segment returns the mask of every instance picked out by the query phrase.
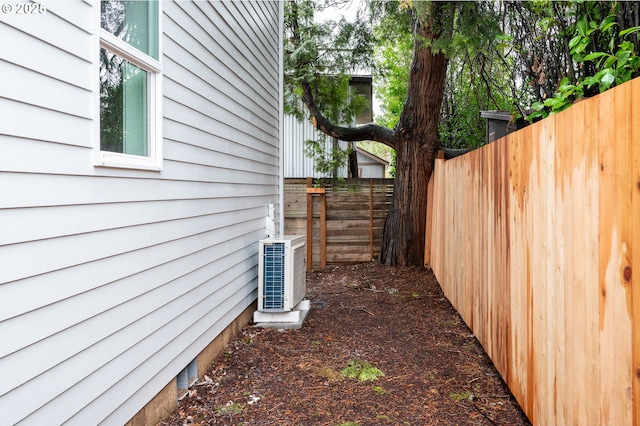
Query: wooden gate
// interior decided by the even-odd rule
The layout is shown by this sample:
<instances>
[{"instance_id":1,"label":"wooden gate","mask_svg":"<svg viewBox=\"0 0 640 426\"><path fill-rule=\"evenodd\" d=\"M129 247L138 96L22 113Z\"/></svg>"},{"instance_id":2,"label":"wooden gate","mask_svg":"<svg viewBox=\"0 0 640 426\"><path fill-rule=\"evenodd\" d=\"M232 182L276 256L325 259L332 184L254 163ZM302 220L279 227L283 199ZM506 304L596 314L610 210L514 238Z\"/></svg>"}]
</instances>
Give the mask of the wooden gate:
<instances>
[{"instance_id":1,"label":"wooden gate","mask_svg":"<svg viewBox=\"0 0 640 426\"><path fill-rule=\"evenodd\" d=\"M336 181L328 180L317 180L309 179L285 179L285 233L307 235L307 269L324 269L328 264L364 262L377 258L384 224L393 194L393 179L349 179Z\"/></svg>"}]
</instances>

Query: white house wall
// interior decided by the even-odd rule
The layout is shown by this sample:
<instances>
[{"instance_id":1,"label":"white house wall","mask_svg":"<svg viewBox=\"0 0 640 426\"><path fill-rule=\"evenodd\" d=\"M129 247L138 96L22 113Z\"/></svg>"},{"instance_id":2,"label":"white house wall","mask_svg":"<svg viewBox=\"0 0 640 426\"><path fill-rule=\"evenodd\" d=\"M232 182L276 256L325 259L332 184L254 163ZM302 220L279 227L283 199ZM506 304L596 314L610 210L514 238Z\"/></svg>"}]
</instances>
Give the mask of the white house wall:
<instances>
[{"instance_id":1,"label":"white house wall","mask_svg":"<svg viewBox=\"0 0 640 426\"><path fill-rule=\"evenodd\" d=\"M123 424L180 372L198 353L257 298L257 241L264 236L267 205L278 203L279 175L279 3L275 2L162 2L163 130L163 168L161 172L94 167L97 110L95 88L97 77L96 1L46 2L47 13L32 15L0 14L0 166L0 424Z\"/></svg>"}]
</instances>

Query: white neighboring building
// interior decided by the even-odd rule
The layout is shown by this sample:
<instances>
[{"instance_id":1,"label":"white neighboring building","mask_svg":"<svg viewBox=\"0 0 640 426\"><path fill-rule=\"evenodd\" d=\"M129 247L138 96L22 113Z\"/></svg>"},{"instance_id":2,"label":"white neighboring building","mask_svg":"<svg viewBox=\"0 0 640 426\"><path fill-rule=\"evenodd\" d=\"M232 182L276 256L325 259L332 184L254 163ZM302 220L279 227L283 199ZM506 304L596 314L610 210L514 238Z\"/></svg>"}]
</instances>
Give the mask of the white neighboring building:
<instances>
[{"instance_id":1,"label":"white neighboring building","mask_svg":"<svg viewBox=\"0 0 640 426\"><path fill-rule=\"evenodd\" d=\"M359 174L357 175L362 178L386 178L386 170L389 165L389 162L363 149L357 148Z\"/></svg>"},{"instance_id":2,"label":"white neighboring building","mask_svg":"<svg viewBox=\"0 0 640 426\"><path fill-rule=\"evenodd\" d=\"M309 140L319 140L318 133L311 123L305 122L300 122L293 116L289 115L285 115L284 122L284 142L285 168L284 170L286 178L302 178L311 177L315 178L332 177L323 175L315 170L313 158L306 156L304 152L304 141ZM359 173L359 177L366 178L386 178L386 168L389 164L387 161L372 154L362 149L357 148L357 152ZM339 168L337 173L339 177L348 177L347 165ZM328 152L333 146L333 141L328 136L325 140L325 148ZM343 150L347 149L348 143L343 141L338 141L339 148Z\"/></svg>"},{"instance_id":3,"label":"white neighboring building","mask_svg":"<svg viewBox=\"0 0 640 426\"><path fill-rule=\"evenodd\" d=\"M284 143L284 174L285 178L303 178L310 177L317 178L328 177L316 171L314 164L314 159L305 155L305 146L304 142L308 140L320 140L320 136L311 123L307 121L301 122L291 115L285 115L283 135ZM333 146L333 138L325 137L325 150L330 151ZM338 176L347 177L347 165L338 169ZM338 141L339 147L343 150L347 148L347 142L342 141Z\"/></svg>"},{"instance_id":4,"label":"white neighboring building","mask_svg":"<svg viewBox=\"0 0 640 426\"><path fill-rule=\"evenodd\" d=\"M231 332L250 320L257 295L257 241L265 236L265 219L270 205L280 212L282 176L280 166L282 1L218 1L106 2L102 13L99 0L10 3L0 16L0 240L0 424L36 425L154 424L176 404L177 387L186 385L184 378L202 374ZM281 227L279 213L275 214L276 227Z\"/></svg>"},{"instance_id":5,"label":"white neighboring building","mask_svg":"<svg viewBox=\"0 0 640 426\"><path fill-rule=\"evenodd\" d=\"M302 178L311 177L315 178L332 177L323 175L315 170L313 158L305 156L305 141L310 140L319 141L320 137L318 132L309 121L300 122L293 116L285 114L283 135L284 143L284 177L289 178ZM359 177L368 178L386 178L385 172L388 162L364 150L357 148ZM350 85L352 89L363 95L370 101L372 100L372 83L371 76L355 76L351 78ZM372 109L368 108L357 116L355 120L356 125L369 123L373 121ZM331 137L325 137L325 149L328 153L333 149L334 143ZM339 168L337 172L337 177L348 177L347 165ZM343 150L347 149L349 143L342 141L337 141L339 148Z\"/></svg>"}]
</instances>

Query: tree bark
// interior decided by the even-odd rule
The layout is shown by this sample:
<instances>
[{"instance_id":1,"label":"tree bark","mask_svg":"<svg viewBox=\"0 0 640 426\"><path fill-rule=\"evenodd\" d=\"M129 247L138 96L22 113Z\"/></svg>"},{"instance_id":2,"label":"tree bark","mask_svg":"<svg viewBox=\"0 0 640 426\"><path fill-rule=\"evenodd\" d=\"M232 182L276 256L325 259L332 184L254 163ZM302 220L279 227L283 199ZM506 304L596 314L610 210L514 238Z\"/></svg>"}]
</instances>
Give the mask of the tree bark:
<instances>
[{"instance_id":1,"label":"tree bark","mask_svg":"<svg viewBox=\"0 0 640 426\"><path fill-rule=\"evenodd\" d=\"M359 169L356 144L352 142L349 143L348 166L348 174L350 178L359 178Z\"/></svg>"},{"instance_id":2,"label":"tree bark","mask_svg":"<svg viewBox=\"0 0 640 426\"><path fill-rule=\"evenodd\" d=\"M427 184L432 173L436 154L440 146L439 129L440 108L443 96L447 65L447 57L441 52L435 52L431 49L429 41L437 40L439 34L434 32L432 25L425 25L419 21L416 26L416 39L409 79L408 96L395 131L396 151L396 175L394 183L394 198L385 224L379 258L380 263L391 265L422 265L423 259L427 201ZM440 27L444 16L443 4L434 2L430 23L434 23Z\"/></svg>"}]
</instances>

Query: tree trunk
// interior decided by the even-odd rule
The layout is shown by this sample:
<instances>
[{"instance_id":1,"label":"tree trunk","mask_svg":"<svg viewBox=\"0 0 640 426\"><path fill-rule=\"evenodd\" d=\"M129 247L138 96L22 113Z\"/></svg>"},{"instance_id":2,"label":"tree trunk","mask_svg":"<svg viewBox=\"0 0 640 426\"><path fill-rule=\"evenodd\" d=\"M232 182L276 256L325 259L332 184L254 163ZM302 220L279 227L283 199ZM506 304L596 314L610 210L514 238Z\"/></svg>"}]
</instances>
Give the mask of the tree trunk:
<instances>
[{"instance_id":1,"label":"tree trunk","mask_svg":"<svg viewBox=\"0 0 640 426\"><path fill-rule=\"evenodd\" d=\"M442 53L434 53L425 41L438 39L438 34L434 34L432 26L424 26L419 22L416 27L416 41L409 79L408 96L395 131L396 149L396 175L394 183L394 195L383 233L379 262L388 265L422 265L423 261L425 228L427 203L427 184L433 170L435 157L440 145L439 132L439 119L447 66L447 57ZM435 3L431 17L437 25L441 26L435 15L439 15L441 22L443 15L441 4Z\"/></svg>"},{"instance_id":2,"label":"tree trunk","mask_svg":"<svg viewBox=\"0 0 640 426\"><path fill-rule=\"evenodd\" d=\"M348 142L368 140L383 143L396 149L396 176L394 182L394 196L384 228L379 261L387 265L422 265L423 260L428 180L432 174L435 156L440 146L439 121L448 61L444 53L430 48L446 32L451 35L455 7L453 2L415 2L415 9L419 15L414 23L415 40L414 53L408 84L408 95L397 127L393 130L372 123L355 127L345 127L334 124L324 116L316 103L312 85L306 81L301 82L302 93L301 100L307 106L313 126L327 135ZM294 41L299 45L299 37L294 37ZM295 34L297 26L293 25Z\"/></svg>"},{"instance_id":3,"label":"tree trunk","mask_svg":"<svg viewBox=\"0 0 640 426\"><path fill-rule=\"evenodd\" d=\"M359 169L357 153L357 149L355 143L349 142L348 166L348 176L351 178L358 178L360 177L359 173Z\"/></svg>"}]
</instances>

